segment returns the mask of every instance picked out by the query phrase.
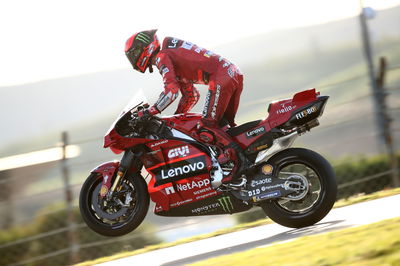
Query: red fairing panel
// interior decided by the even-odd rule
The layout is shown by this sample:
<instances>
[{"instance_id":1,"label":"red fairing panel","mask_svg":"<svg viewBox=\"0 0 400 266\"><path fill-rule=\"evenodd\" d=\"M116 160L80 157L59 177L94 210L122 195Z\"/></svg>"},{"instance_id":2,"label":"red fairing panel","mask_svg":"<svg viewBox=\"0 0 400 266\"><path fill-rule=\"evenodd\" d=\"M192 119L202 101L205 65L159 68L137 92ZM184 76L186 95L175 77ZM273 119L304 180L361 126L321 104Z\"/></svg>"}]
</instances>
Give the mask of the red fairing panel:
<instances>
[{"instance_id":1,"label":"red fairing panel","mask_svg":"<svg viewBox=\"0 0 400 266\"><path fill-rule=\"evenodd\" d=\"M155 212L166 211L171 208L178 207L182 205L204 199L208 197L214 196L218 193L211 187L209 172L211 169L211 160L206 154L197 148L187 143L173 140L165 140L146 144L154 151L146 155L143 161L146 168L152 177L148 185L148 189L151 198L156 204Z\"/></svg>"},{"instance_id":2,"label":"red fairing panel","mask_svg":"<svg viewBox=\"0 0 400 266\"><path fill-rule=\"evenodd\" d=\"M248 131L234 137L232 138L243 148L248 147L251 143L255 142L258 138L262 137L264 132L269 132L271 129L283 124L289 120L291 116L294 111L310 103L317 100L318 93L313 89L309 89L295 94L293 98L271 103L269 111L269 116L263 120L257 125Z\"/></svg>"},{"instance_id":3,"label":"red fairing panel","mask_svg":"<svg viewBox=\"0 0 400 266\"><path fill-rule=\"evenodd\" d=\"M196 128L202 117L201 114L195 113L187 113L185 114L180 114L172 116L167 116L163 117L163 120L170 126L192 137L190 133L196 132L195 128Z\"/></svg>"},{"instance_id":4,"label":"red fairing panel","mask_svg":"<svg viewBox=\"0 0 400 266\"><path fill-rule=\"evenodd\" d=\"M289 99L280 101L279 102L271 103L269 114L267 120L271 128L276 127L288 121L293 111L302 107L312 102L317 100L317 95L320 93L316 93L315 88L310 90L303 91L294 95L293 99Z\"/></svg>"},{"instance_id":5,"label":"red fairing panel","mask_svg":"<svg viewBox=\"0 0 400 266\"><path fill-rule=\"evenodd\" d=\"M210 197L214 196L221 193L216 191L212 188L210 183L210 179L208 175L202 175L197 177L187 178L177 181L156 187L154 187L154 180L153 178L149 184L149 191L152 199L156 204L155 208L155 212L167 211L172 208L178 207L183 205L201 200Z\"/></svg>"},{"instance_id":6,"label":"red fairing panel","mask_svg":"<svg viewBox=\"0 0 400 266\"><path fill-rule=\"evenodd\" d=\"M107 163L103 163L103 164L98 166L91 171L91 173L99 173L103 179L102 186L100 193L100 194L103 198L107 193L111 187L111 184L112 178L117 170L119 166L119 162L108 162Z\"/></svg>"},{"instance_id":7,"label":"red fairing panel","mask_svg":"<svg viewBox=\"0 0 400 266\"><path fill-rule=\"evenodd\" d=\"M127 149L131 147L135 146L139 144L146 143L153 141L154 140L149 139L139 138L128 138L121 136L117 133L115 129L112 129L104 138L104 148L110 147L110 148L114 153L118 154Z\"/></svg>"}]
</instances>

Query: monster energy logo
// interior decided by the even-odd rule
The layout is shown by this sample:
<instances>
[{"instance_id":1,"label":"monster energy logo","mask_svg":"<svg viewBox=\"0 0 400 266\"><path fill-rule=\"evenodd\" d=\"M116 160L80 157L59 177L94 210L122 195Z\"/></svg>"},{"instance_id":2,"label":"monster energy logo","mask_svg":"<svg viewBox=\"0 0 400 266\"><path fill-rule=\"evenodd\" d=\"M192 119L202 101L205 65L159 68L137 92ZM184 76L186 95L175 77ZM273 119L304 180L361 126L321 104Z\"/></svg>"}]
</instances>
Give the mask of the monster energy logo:
<instances>
[{"instance_id":1,"label":"monster energy logo","mask_svg":"<svg viewBox=\"0 0 400 266\"><path fill-rule=\"evenodd\" d=\"M137 35L136 40L139 40L147 44L148 43L150 43L150 37L146 34L141 32Z\"/></svg>"},{"instance_id":2,"label":"monster energy logo","mask_svg":"<svg viewBox=\"0 0 400 266\"><path fill-rule=\"evenodd\" d=\"M220 204L225 212L232 212L234 209L234 207L231 201L231 198L228 196L224 196L226 197L219 198L218 200Z\"/></svg>"}]
</instances>

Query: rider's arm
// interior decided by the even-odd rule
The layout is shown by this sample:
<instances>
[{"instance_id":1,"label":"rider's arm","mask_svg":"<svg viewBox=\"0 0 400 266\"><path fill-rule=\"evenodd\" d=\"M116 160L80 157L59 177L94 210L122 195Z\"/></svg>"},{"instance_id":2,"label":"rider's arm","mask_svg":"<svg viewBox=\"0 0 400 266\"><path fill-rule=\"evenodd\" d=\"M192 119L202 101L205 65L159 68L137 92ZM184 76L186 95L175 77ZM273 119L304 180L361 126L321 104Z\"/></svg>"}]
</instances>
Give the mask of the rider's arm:
<instances>
[{"instance_id":1,"label":"rider's arm","mask_svg":"<svg viewBox=\"0 0 400 266\"><path fill-rule=\"evenodd\" d=\"M169 106L177 97L179 92L180 86L176 79L176 77L173 65L169 57L165 53L160 52L156 58L156 65L160 73L163 77L164 87L164 91L160 94L159 98L153 107L159 112L161 112Z\"/></svg>"},{"instance_id":2,"label":"rider's arm","mask_svg":"<svg viewBox=\"0 0 400 266\"><path fill-rule=\"evenodd\" d=\"M189 82L180 82L180 84L182 96L179 103L176 111L175 114L184 113L185 113L189 112L198 101L200 96L200 95L198 91L193 85L193 83Z\"/></svg>"}]
</instances>

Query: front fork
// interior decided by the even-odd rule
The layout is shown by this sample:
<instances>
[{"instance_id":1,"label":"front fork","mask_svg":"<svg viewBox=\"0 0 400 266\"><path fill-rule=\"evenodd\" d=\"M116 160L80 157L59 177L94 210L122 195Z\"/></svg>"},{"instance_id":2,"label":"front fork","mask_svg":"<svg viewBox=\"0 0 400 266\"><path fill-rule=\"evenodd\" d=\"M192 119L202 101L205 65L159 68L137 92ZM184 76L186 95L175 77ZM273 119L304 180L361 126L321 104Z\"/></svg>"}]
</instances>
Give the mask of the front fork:
<instances>
[{"instance_id":1,"label":"front fork","mask_svg":"<svg viewBox=\"0 0 400 266\"><path fill-rule=\"evenodd\" d=\"M136 155L132 150L126 150L120 162L110 162L99 166L92 171L92 173L98 173L102 175L103 183L100 191L100 195L103 199L107 194L107 199L111 199L114 193L120 185L123 178L128 171L128 170L132 170L133 161ZM115 172L117 172L114 179L111 178L114 176Z\"/></svg>"},{"instance_id":2,"label":"front fork","mask_svg":"<svg viewBox=\"0 0 400 266\"><path fill-rule=\"evenodd\" d=\"M116 176L112 183L112 185L107 195L108 200L109 199L111 198L113 194L119 186L128 169L130 169L135 155L134 154L132 150L126 150L120 162Z\"/></svg>"}]
</instances>

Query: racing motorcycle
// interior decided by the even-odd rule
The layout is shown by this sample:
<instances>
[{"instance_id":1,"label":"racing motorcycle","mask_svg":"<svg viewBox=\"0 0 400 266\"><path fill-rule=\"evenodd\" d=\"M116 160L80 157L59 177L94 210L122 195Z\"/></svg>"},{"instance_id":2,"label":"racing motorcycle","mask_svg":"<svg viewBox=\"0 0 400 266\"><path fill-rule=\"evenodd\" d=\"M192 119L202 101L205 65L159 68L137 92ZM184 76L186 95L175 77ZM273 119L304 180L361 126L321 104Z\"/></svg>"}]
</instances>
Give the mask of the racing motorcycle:
<instances>
[{"instance_id":1,"label":"racing motorcycle","mask_svg":"<svg viewBox=\"0 0 400 266\"><path fill-rule=\"evenodd\" d=\"M286 227L299 228L313 225L326 216L335 202L337 191L337 186L333 169L326 159L314 151L302 148L290 148L294 141L298 136L319 125L318 119L322 114L329 97L320 95L314 88L296 94L291 98L270 103L268 107L268 116L263 120L256 120L235 127L223 126L223 128L243 150L244 154L252 164L242 177L240 184L223 182L238 162L217 163L218 149L211 145L207 145L193 137L202 115L194 113L180 114L163 117L149 115L137 116L138 112L149 106L142 103L128 105L113 124L104 139L104 148L110 148L115 154L124 153L120 161L108 162L93 169L81 188L80 197L80 211L85 222L93 231L106 236L120 236L130 232L140 225L148 211L150 199L155 203L154 214L164 216L188 216L230 214L243 212L255 207L261 207L267 216L274 221ZM146 171L150 177L147 183L144 177Z\"/></svg>"}]
</instances>

